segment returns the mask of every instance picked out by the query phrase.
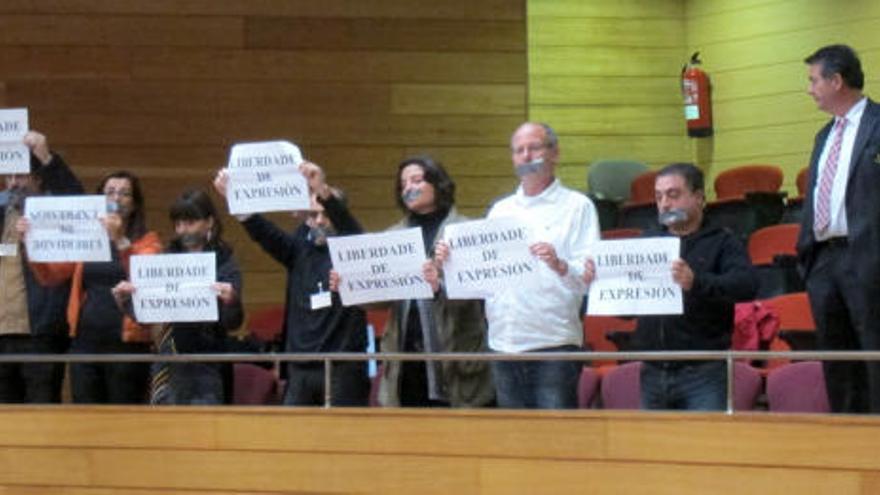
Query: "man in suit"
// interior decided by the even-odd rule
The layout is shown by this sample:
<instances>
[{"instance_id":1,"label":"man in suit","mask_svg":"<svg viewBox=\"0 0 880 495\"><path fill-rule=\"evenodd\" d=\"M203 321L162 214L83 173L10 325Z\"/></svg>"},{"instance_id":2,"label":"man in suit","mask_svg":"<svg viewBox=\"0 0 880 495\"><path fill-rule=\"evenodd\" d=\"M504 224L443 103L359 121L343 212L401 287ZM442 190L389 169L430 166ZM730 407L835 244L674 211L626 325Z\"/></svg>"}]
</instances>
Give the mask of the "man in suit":
<instances>
[{"instance_id":1,"label":"man in suit","mask_svg":"<svg viewBox=\"0 0 880 495\"><path fill-rule=\"evenodd\" d=\"M809 67L810 93L820 109L835 117L816 136L810 164L809 184L798 246L799 264L805 279L817 328L818 345L824 350L880 350L880 189L880 106L863 95L864 76L859 59L853 49L844 45L832 45L821 48L804 60ZM826 361L824 367L829 401L834 412L880 412L880 362Z\"/></svg>"}]
</instances>

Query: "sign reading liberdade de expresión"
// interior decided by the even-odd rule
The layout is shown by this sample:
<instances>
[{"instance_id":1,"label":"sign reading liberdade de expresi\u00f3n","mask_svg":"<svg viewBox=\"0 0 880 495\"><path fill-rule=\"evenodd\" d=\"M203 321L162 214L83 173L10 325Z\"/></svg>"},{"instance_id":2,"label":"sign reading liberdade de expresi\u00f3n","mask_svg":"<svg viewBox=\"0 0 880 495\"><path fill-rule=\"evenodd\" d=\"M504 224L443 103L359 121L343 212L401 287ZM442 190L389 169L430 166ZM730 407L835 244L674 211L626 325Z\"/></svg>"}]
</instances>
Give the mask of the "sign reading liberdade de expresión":
<instances>
[{"instance_id":1,"label":"sign reading liberdade de expresi\u00f3n","mask_svg":"<svg viewBox=\"0 0 880 495\"><path fill-rule=\"evenodd\" d=\"M216 280L216 254L211 253L196 253L141 255L131 256L130 269L131 282L137 288L132 297L133 307L137 321L144 323L217 321L219 316L217 296L212 286Z\"/></svg>"},{"instance_id":2,"label":"sign reading liberdade de expresi\u00f3n","mask_svg":"<svg viewBox=\"0 0 880 495\"><path fill-rule=\"evenodd\" d=\"M309 191L307 180L299 171L299 166L303 160L300 150L295 144L285 141L271 141L237 144L232 147L228 164L229 182L227 186L227 198L230 214L245 214L276 211L308 210L310 206Z\"/></svg>"},{"instance_id":3,"label":"sign reading liberdade de expresi\u00f3n","mask_svg":"<svg viewBox=\"0 0 880 495\"><path fill-rule=\"evenodd\" d=\"M11 174L30 174L30 151L22 141L28 130L28 110L24 108L14 108L12 109L0 109L0 175Z\"/></svg>"},{"instance_id":4,"label":"sign reading liberdade de expresi\u00f3n","mask_svg":"<svg viewBox=\"0 0 880 495\"><path fill-rule=\"evenodd\" d=\"M29 260L37 262L105 262L111 260L110 244L107 232L99 219L106 214L107 204L106 196L101 195L88 195L84 196L52 196L30 197L25 199L24 216L28 219L29 227L25 243Z\"/></svg>"},{"instance_id":5,"label":"sign reading liberdade de expresi\u00f3n","mask_svg":"<svg viewBox=\"0 0 880 495\"><path fill-rule=\"evenodd\" d=\"M427 259L424 247L420 227L380 233L328 238L328 246L330 250L333 266L340 276L339 292L343 304L347 306L380 301L427 298L433 298L433 292L429 284L424 279L422 267Z\"/></svg>"},{"instance_id":6,"label":"sign reading liberdade de expresi\u00f3n","mask_svg":"<svg viewBox=\"0 0 880 495\"><path fill-rule=\"evenodd\" d=\"M536 258L529 252L530 232L524 223L514 218L499 218L488 220L479 220L447 225L444 234L444 238L450 249L450 256L444 266L446 294L451 299L488 298L507 287L523 284L527 285L532 284L538 270Z\"/></svg>"},{"instance_id":7,"label":"sign reading liberdade de expresi\u00f3n","mask_svg":"<svg viewBox=\"0 0 880 495\"><path fill-rule=\"evenodd\" d=\"M647 315L682 314L683 310L681 287L672 280L672 262L680 257L680 239L676 237L657 237L652 238L601 241L592 245L590 252L596 267L596 276L590 287L587 311L589 315Z\"/></svg>"}]
</instances>

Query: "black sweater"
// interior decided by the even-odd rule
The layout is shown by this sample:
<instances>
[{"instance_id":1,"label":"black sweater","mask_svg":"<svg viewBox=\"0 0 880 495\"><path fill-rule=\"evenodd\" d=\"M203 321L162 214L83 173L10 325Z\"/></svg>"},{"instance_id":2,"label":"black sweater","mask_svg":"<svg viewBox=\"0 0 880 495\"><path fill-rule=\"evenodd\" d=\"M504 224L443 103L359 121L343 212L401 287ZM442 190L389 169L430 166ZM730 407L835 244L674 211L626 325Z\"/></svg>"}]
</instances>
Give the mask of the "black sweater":
<instances>
[{"instance_id":1,"label":"black sweater","mask_svg":"<svg viewBox=\"0 0 880 495\"><path fill-rule=\"evenodd\" d=\"M319 285L325 291L329 290L329 273L332 267L329 251L326 245L316 246L308 237L309 227L303 223L291 233L284 231L260 215L253 215L242 223L252 239L260 244L264 251L287 268L287 280L284 331L286 352L363 352L366 347L366 317L364 311L357 307L344 307L337 293L332 293L332 305L312 311L310 296L318 291ZM332 197L321 201L329 218L340 235L360 234L363 230L342 202Z\"/></svg>"},{"instance_id":2,"label":"black sweater","mask_svg":"<svg viewBox=\"0 0 880 495\"><path fill-rule=\"evenodd\" d=\"M696 232L681 238L681 258L687 262L694 274L693 288L683 293L684 314L680 315L646 316L639 318L635 338L636 347L641 350L725 350L730 347L734 320L734 304L752 299L757 291L758 281L745 249L733 235L719 228L708 228L704 226ZM668 232L654 232L652 236L670 236Z\"/></svg>"}]
</instances>

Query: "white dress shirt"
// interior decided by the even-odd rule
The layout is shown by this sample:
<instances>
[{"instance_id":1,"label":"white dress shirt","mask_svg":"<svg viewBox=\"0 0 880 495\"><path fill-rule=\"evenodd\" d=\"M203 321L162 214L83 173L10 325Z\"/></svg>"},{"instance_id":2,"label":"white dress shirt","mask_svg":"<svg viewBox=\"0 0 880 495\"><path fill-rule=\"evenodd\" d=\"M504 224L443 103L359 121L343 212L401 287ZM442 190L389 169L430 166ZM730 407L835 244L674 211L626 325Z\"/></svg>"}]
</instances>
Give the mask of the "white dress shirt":
<instances>
[{"instance_id":1,"label":"white dress shirt","mask_svg":"<svg viewBox=\"0 0 880 495\"><path fill-rule=\"evenodd\" d=\"M496 203L489 212L487 218L515 217L528 224L534 242L547 242L553 245L559 258L567 262L568 270L564 276L559 275L543 262L538 262L538 283L530 286L512 286L486 300L486 310L490 349L501 352L520 352L572 344L582 346L583 333L579 310L587 288L582 279L589 244L599 240L600 233L597 213L593 204L586 196L562 186L557 178L549 187L536 196L525 196L521 185L516 193Z\"/></svg>"},{"instance_id":2,"label":"white dress shirt","mask_svg":"<svg viewBox=\"0 0 880 495\"><path fill-rule=\"evenodd\" d=\"M850 171L854 144L860 125L861 118L866 106L867 98L863 98L852 106L845 116L847 124L844 128L837 168L832 186L830 200L830 222L828 228L822 233L814 231L816 241L823 241L833 237L847 237L848 231L845 203L846 188ZM817 205L818 195L818 185L824 169L830 149L833 143L835 132L832 125L818 163L816 186L813 192L813 205Z\"/></svg>"}]
</instances>

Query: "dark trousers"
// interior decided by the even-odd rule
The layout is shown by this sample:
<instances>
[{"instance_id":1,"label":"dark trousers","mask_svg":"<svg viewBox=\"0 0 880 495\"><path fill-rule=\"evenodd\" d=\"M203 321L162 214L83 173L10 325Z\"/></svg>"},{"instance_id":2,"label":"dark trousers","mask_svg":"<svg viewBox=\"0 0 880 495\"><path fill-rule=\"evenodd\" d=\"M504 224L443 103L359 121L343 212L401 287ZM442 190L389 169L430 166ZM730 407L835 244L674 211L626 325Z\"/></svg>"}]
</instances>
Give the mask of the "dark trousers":
<instances>
[{"instance_id":1,"label":"dark trousers","mask_svg":"<svg viewBox=\"0 0 880 495\"><path fill-rule=\"evenodd\" d=\"M331 406L340 406L363 407L368 406L370 385L366 371L366 363L360 362L344 362L332 364L331 385ZM305 363L288 363L287 374L287 387L284 398L284 405L301 406L323 406L325 401L324 372L324 366Z\"/></svg>"},{"instance_id":2,"label":"dark trousers","mask_svg":"<svg viewBox=\"0 0 880 495\"><path fill-rule=\"evenodd\" d=\"M10 363L0 365L0 403L59 403L61 399L61 392L64 370L64 363ZM44 335L33 336L27 335L0 335L0 354L54 354L66 352L67 337Z\"/></svg>"},{"instance_id":3,"label":"dark trousers","mask_svg":"<svg viewBox=\"0 0 880 495\"><path fill-rule=\"evenodd\" d=\"M705 411L723 410L726 406L726 363L722 361L710 361L708 362L646 362L642 364L640 376L641 408L651 410L662 410L667 409Z\"/></svg>"},{"instance_id":4,"label":"dark trousers","mask_svg":"<svg viewBox=\"0 0 880 495\"><path fill-rule=\"evenodd\" d=\"M491 368L496 390L497 403L499 408L522 409L573 409L577 407L577 388L582 366L582 362L570 361L493 361ZM544 349L536 349L535 352L572 352L580 350L577 346L570 345Z\"/></svg>"},{"instance_id":5,"label":"dark trousers","mask_svg":"<svg viewBox=\"0 0 880 495\"><path fill-rule=\"evenodd\" d=\"M137 363L116 362L112 363L71 363L70 374L72 394L74 403L93 404L141 404L146 403L150 363ZM78 354L105 353L149 353L149 346L145 344L120 344L108 346L97 346L75 341L70 352Z\"/></svg>"},{"instance_id":6,"label":"dark trousers","mask_svg":"<svg viewBox=\"0 0 880 495\"><path fill-rule=\"evenodd\" d=\"M880 286L868 287L861 283L858 274L848 268L847 257L852 256L846 242L820 243L806 285L817 330L817 344L820 350L838 351L849 350L880 350ZM824 361L823 365L829 402L833 412L853 413L880 412L880 362L842 361Z\"/></svg>"}]
</instances>

